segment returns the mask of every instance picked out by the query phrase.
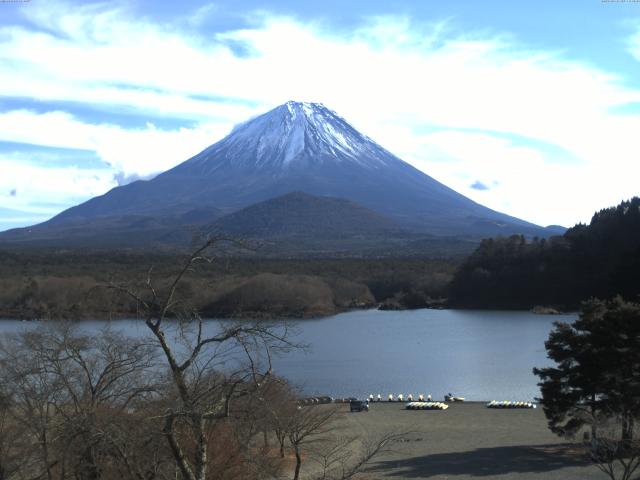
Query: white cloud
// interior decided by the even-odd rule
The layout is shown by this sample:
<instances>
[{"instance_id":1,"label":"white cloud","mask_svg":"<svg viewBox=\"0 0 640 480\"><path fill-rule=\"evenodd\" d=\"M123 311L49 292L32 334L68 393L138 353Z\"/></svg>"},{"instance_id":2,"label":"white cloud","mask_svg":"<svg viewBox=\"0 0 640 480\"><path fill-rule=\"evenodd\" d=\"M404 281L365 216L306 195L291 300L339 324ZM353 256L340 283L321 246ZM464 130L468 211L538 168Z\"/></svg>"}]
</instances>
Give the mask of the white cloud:
<instances>
[{"instance_id":1,"label":"white cloud","mask_svg":"<svg viewBox=\"0 0 640 480\"><path fill-rule=\"evenodd\" d=\"M89 150L95 151L104 162L126 176L132 175L147 176L173 167L177 162L187 159L208 146L211 142L211 138L219 138L230 130L232 124L202 124L195 128L182 128L175 130L162 130L149 123L144 129L124 129L115 125L103 124L96 125L79 121L69 113L57 111L41 114L25 110L15 110L0 114L0 141L8 141L47 146Z\"/></svg>"},{"instance_id":2,"label":"white cloud","mask_svg":"<svg viewBox=\"0 0 640 480\"><path fill-rule=\"evenodd\" d=\"M34 214L34 217L51 216L59 212L60 208L55 205L66 205L81 198L87 198L103 193L116 185L112 172L106 169L80 169L76 167L44 167L27 163L22 160L18 161L6 155L0 155L0 207ZM16 195L10 194L15 190Z\"/></svg>"},{"instance_id":3,"label":"white cloud","mask_svg":"<svg viewBox=\"0 0 640 480\"><path fill-rule=\"evenodd\" d=\"M4 27L0 39L0 91L3 95L121 106L151 115L175 115L201 122L191 129L162 130L150 125L146 129L129 130L112 125L83 123L64 111L41 114L20 110L0 115L0 136L30 143L92 149L116 170L128 175L144 175L173 166L221 137L232 124L289 99L322 101L385 147L446 184L486 205L535 222L568 224L589 219L593 211L639 193L634 181L636 154L640 149L640 115L615 115L615 108L640 101L640 90L624 87L622 78L594 66L573 61L553 52L533 51L504 36L456 32L446 21L417 26L404 18L378 17L349 34L336 34L322 24L305 23L264 13L254 16L252 27L208 35L133 19L125 8L103 4L85 7L36 3L24 11L29 21L46 30L32 31L24 27ZM563 162L536 143L556 146L575 162ZM484 192L468 188L475 180L499 185ZM216 9L207 6L193 14L193 26ZM243 46L250 56L235 56L228 42ZM504 140L503 133L537 142Z\"/></svg>"},{"instance_id":4,"label":"white cloud","mask_svg":"<svg viewBox=\"0 0 640 480\"><path fill-rule=\"evenodd\" d=\"M635 59L640 60L640 25L639 25L636 32L629 37L628 44L628 49L631 54Z\"/></svg>"}]
</instances>

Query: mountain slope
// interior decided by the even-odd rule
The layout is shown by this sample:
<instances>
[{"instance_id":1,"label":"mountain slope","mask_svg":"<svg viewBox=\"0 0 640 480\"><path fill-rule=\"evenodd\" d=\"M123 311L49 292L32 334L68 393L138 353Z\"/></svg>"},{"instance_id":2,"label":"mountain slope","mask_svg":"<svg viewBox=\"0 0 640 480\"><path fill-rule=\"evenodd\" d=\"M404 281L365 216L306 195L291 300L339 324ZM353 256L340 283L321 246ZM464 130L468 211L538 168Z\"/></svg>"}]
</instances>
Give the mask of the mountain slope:
<instances>
[{"instance_id":1,"label":"mountain slope","mask_svg":"<svg viewBox=\"0 0 640 480\"><path fill-rule=\"evenodd\" d=\"M214 226L225 232L242 237L271 239L308 237L318 239L345 238L360 236L382 236L400 233L399 227L391 220L351 201L329 197L319 197L299 192L294 192L279 197L255 204L221 218Z\"/></svg>"},{"instance_id":2,"label":"mountain slope","mask_svg":"<svg viewBox=\"0 0 640 480\"><path fill-rule=\"evenodd\" d=\"M213 225L212 230L224 232L235 237L258 242L260 254L270 256L387 256L396 249L401 248L406 255L414 255L421 252L410 246L409 239L413 236L401 230L397 224L388 218L351 201L332 197L319 197L300 192L295 192L254 204L222 218ZM457 244L446 251L457 251L464 249L470 251L470 246ZM443 251L442 245L432 244L439 254Z\"/></svg>"},{"instance_id":3,"label":"mountain slope","mask_svg":"<svg viewBox=\"0 0 640 480\"><path fill-rule=\"evenodd\" d=\"M97 224L118 223L122 217L141 216L156 218L163 224L167 218L181 218L189 212L216 209L223 214L234 212L250 205L293 192L303 192L317 196L342 198L356 203L388 218L406 230L428 234L476 237L517 234L548 236L549 231L527 222L486 208L461 195L401 160L356 130L343 119L321 104L288 102L235 128L229 135L192 158L148 181L139 181L113 189L109 192L65 211L39 226L10 234L12 238L35 238L55 231L58 237L71 225L84 225L89 231Z\"/></svg>"}]
</instances>

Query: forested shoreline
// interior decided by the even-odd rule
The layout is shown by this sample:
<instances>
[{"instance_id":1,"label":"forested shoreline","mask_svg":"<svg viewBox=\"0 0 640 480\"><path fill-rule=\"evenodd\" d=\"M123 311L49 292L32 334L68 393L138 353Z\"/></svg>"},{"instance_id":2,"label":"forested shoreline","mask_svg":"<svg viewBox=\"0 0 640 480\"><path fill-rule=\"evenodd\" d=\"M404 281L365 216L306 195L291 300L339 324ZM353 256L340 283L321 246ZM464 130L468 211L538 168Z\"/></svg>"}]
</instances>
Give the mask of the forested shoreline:
<instances>
[{"instance_id":1,"label":"forested shoreline","mask_svg":"<svg viewBox=\"0 0 640 480\"><path fill-rule=\"evenodd\" d=\"M529 240L522 236L515 236L484 240L475 252L462 263L456 273L448 291L449 305L469 308L530 309L537 305L548 305L563 310L576 310L583 301L593 297L612 298L617 295L629 300L637 301L640 293L640 198L636 197L617 206L598 211L593 217L589 225L579 224L567 231L564 235L543 239L536 238Z\"/></svg>"},{"instance_id":2,"label":"forested shoreline","mask_svg":"<svg viewBox=\"0 0 640 480\"><path fill-rule=\"evenodd\" d=\"M459 259L254 259L221 257L210 263L198 265L183 280L180 287L185 298L189 298L190 307L207 317L260 318L292 317L301 318L325 316L356 308L417 308L442 301ZM61 252L0 252L0 317L18 319L70 319L135 318L139 313L139 306L133 301L108 289L109 283L125 281L144 285L150 271L160 289L181 264L183 257L175 254L158 255L121 252L101 252L85 253Z\"/></svg>"}]
</instances>

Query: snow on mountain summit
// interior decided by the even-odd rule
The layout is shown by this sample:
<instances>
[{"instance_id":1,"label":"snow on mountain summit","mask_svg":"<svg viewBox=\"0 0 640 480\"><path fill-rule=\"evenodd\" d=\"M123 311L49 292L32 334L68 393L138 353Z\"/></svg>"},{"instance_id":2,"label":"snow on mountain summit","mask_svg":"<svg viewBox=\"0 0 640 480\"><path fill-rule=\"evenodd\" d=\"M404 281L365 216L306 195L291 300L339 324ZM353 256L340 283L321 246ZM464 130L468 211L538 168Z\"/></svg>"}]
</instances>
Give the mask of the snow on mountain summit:
<instances>
[{"instance_id":1,"label":"snow on mountain summit","mask_svg":"<svg viewBox=\"0 0 640 480\"><path fill-rule=\"evenodd\" d=\"M400 161L367 137L361 134L337 114L320 103L312 103L290 101L235 127L229 135L188 162L190 167L200 167L201 173L208 174L227 164L256 168L271 168L286 169L340 162L354 162L362 166L376 168L391 161Z\"/></svg>"}]
</instances>

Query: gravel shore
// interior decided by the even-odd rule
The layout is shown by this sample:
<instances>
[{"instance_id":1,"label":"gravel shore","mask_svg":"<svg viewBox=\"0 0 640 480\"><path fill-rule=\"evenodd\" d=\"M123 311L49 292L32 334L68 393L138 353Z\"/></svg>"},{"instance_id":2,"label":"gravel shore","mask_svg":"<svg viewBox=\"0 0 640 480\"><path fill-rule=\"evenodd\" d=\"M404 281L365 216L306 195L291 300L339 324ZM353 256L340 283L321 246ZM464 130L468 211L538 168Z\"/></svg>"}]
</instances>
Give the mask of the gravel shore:
<instances>
[{"instance_id":1,"label":"gravel shore","mask_svg":"<svg viewBox=\"0 0 640 480\"><path fill-rule=\"evenodd\" d=\"M542 409L487 409L485 403L467 402L451 404L449 409L443 411L405 410L402 403L373 403L369 413L346 413L344 419L346 430L369 437L376 437L386 431L412 431L404 440L395 444L392 451L379 456L369 468L367 478L414 479L418 478L441 479L502 479L588 480L605 478L595 466L589 464L578 445L569 443L553 434L548 430Z\"/></svg>"}]
</instances>

